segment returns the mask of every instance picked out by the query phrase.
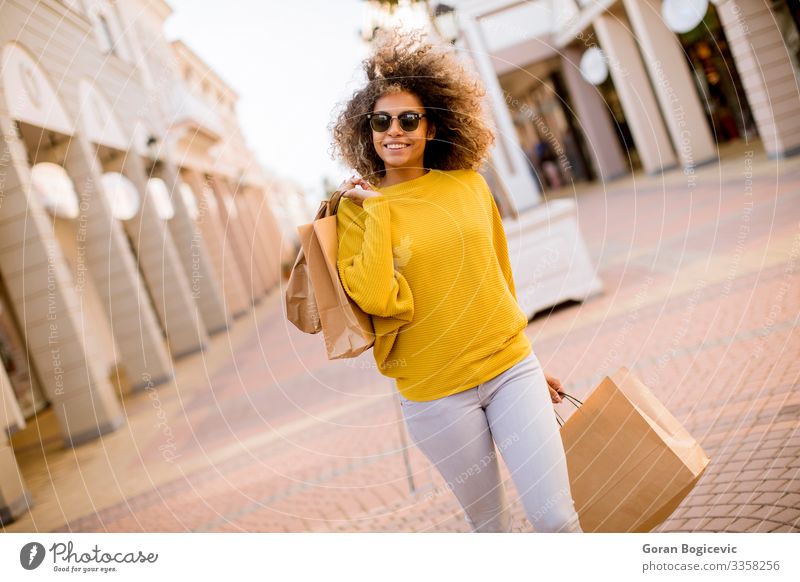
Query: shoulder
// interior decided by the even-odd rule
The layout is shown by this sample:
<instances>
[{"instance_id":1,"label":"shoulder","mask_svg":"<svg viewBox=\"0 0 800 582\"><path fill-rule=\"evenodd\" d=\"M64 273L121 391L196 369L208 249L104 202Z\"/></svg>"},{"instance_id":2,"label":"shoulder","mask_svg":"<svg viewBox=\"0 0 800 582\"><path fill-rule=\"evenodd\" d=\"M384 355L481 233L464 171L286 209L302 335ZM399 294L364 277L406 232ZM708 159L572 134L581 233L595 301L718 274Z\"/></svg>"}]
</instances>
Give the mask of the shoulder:
<instances>
[{"instance_id":1,"label":"shoulder","mask_svg":"<svg viewBox=\"0 0 800 582\"><path fill-rule=\"evenodd\" d=\"M448 179L464 181L471 181L475 179L475 175L480 175L477 171L470 169L455 169L453 170L437 170L437 172Z\"/></svg>"},{"instance_id":2,"label":"shoulder","mask_svg":"<svg viewBox=\"0 0 800 582\"><path fill-rule=\"evenodd\" d=\"M466 187L471 189L478 193L488 192L489 188L487 183L483 176L478 171L471 169L459 169L455 170L439 171L451 184L457 187Z\"/></svg>"},{"instance_id":3,"label":"shoulder","mask_svg":"<svg viewBox=\"0 0 800 582\"><path fill-rule=\"evenodd\" d=\"M364 228L364 211L362 207L356 204L348 198L342 196L336 210L337 226L344 228L354 225Z\"/></svg>"},{"instance_id":4,"label":"shoulder","mask_svg":"<svg viewBox=\"0 0 800 582\"><path fill-rule=\"evenodd\" d=\"M346 220L351 220L357 217L363 209L348 198L342 196L336 209L336 214L339 221Z\"/></svg>"},{"instance_id":5,"label":"shoulder","mask_svg":"<svg viewBox=\"0 0 800 582\"><path fill-rule=\"evenodd\" d=\"M487 181L479 171L471 169L462 169L448 172L456 181L464 187L468 188L474 193L476 200L480 200L482 204L486 204L493 199L490 187Z\"/></svg>"}]
</instances>

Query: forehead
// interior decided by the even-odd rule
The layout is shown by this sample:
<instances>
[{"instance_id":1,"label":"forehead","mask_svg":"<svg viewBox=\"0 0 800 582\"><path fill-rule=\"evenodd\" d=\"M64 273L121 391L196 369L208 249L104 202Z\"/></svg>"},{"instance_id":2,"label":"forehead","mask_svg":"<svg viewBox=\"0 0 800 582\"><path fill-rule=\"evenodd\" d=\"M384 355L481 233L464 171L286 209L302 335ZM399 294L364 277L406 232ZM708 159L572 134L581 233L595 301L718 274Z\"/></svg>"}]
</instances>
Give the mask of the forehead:
<instances>
[{"instance_id":1,"label":"forehead","mask_svg":"<svg viewBox=\"0 0 800 582\"><path fill-rule=\"evenodd\" d=\"M424 112L423 104L417 96L411 93L403 91L401 92L384 95L377 99L374 106L374 111L383 111L391 113L399 113L405 111L415 111Z\"/></svg>"}]
</instances>

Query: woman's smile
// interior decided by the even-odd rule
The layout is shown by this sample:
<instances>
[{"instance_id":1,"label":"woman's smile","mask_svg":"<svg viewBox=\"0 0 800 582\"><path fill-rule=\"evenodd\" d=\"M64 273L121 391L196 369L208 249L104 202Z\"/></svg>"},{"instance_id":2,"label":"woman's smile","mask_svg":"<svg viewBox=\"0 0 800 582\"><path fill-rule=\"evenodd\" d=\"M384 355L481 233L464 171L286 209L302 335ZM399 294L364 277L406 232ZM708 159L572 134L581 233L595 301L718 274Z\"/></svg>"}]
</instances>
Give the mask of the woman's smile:
<instances>
[{"instance_id":1,"label":"woman's smile","mask_svg":"<svg viewBox=\"0 0 800 582\"><path fill-rule=\"evenodd\" d=\"M392 143L384 143L384 147L390 150L398 150L403 149L409 146L411 144L395 142L390 142Z\"/></svg>"}]
</instances>

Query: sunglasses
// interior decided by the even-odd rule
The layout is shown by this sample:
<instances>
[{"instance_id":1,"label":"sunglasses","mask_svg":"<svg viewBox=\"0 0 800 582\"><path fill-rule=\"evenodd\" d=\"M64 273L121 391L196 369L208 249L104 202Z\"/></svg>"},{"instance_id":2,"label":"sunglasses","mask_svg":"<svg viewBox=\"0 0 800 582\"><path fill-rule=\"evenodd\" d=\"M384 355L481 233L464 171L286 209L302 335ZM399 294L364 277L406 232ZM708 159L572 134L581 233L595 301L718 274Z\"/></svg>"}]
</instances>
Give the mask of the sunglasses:
<instances>
[{"instance_id":1,"label":"sunglasses","mask_svg":"<svg viewBox=\"0 0 800 582\"><path fill-rule=\"evenodd\" d=\"M405 132L413 132L419 127L420 119L426 114L410 111L391 117L388 113L382 112L371 113L367 115L372 130L379 133L385 132L390 128L392 120L398 118L401 129Z\"/></svg>"}]
</instances>

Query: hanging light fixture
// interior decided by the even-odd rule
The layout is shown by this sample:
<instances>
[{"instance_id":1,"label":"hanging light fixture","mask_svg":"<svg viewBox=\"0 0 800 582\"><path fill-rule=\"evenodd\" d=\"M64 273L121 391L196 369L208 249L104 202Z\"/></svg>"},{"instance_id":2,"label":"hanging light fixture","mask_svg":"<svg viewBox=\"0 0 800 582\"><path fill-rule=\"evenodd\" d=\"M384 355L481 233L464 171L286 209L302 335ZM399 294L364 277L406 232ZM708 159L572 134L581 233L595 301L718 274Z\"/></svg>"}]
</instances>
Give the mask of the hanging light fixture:
<instances>
[{"instance_id":1,"label":"hanging light fixture","mask_svg":"<svg viewBox=\"0 0 800 582\"><path fill-rule=\"evenodd\" d=\"M445 3L438 3L430 10L431 21L440 38L451 44L455 44L459 37L460 32L455 8Z\"/></svg>"},{"instance_id":2,"label":"hanging light fixture","mask_svg":"<svg viewBox=\"0 0 800 582\"><path fill-rule=\"evenodd\" d=\"M438 3L432 6L428 0L367 0L364 12L364 18L361 30L361 39L368 43L373 42L379 31L385 29L405 29L434 31L441 39L452 44L457 40L459 34L455 10L452 6L442 3Z\"/></svg>"},{"instance_id":3,"label":"hanging light fixture","mask_svg":"<svg viewBox=\"0 0 800 582\"><path fill-rule=\"evenodd\" d=\"M708 9L708 0L663 0L661 7L661 12L663 20L672 31L678 33L685 33L691 31L701 23Z\"/></svg>"},{"instance_id":4,"label":"hanging light fixture","mask_svg":"<svg viewBox=\"0 0 800 582\"><path fill-rule=\"evenodd\" d=\"M594 85L600 85L607 79L609 72L606 56L600 48L593 46L586 50L583 54L580 61L580 70L581 74L586 81Z\"/></svg>"}]
</instances>

